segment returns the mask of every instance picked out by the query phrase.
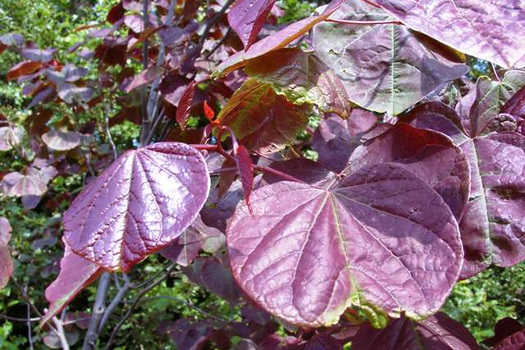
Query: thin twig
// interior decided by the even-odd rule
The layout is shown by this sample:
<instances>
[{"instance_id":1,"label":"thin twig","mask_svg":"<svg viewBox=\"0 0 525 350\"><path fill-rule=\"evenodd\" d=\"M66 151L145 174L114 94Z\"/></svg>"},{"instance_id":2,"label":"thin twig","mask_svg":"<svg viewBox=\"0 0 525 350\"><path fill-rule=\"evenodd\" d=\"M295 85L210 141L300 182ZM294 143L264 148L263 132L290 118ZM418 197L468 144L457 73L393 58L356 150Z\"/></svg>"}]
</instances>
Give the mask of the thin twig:
<instances>
[{"instance_id":1,"label":"thin twig","mask_svg":"<svg viewBox=\"0 0 525 350\"><path fill-rule=\"evenodd\" d=\"M26 308L27 310L27 322L28 334L28 338L30 349L31 350L35 349L34 348L32 333L32 327L30 319L31 319L31 309L28 303ZM27 285L26 288L27 290Z\"/></svg>"},{"instance_id":2,"label":"thin twig","mask_svg":"<svg viewBox=\"0 0 525 350\"><path fill-rule=\"evenodd\" d=\"M170 264L170 265L163 275L154 281L139 292L128 309L128 311L123 315L111 334L105 348L106 350L110 350L116 336L125 322L129 319L134 309L140 301L144 295L161 283L162 283L175 267L175 264Z\"/></svg>"},{"instance_id":3,"label":"thin twig","mask_svg":"<svg viewBox=\"0 0 525 350\"><path fill-rule=\"evenodd\" d=\"M118 154L116 146L112 138L111 133L109 127L109 117L110 109L108 105L106 103L105 108L106 106L106 111L104 119L105 129L106 136L110 144L113 154L114 159L118 159Z\"/></svg>"},{"instance_id":4,"label":"thin twig","mask_svg":"<svg viewBox=\"0 0 525 350\"><path fill-rule=\"evenodd\" d=\"M223 36L212 49L211 51L206 54L205 59L206 60L221 46L222 46L227 39L231 33L232 29L233 28L229 27L228 28L226 32Z\"/></svg>"},{"instance_id":5,"label":"thin twig","mask_svg":"<svg viewBox=\"0 0 525 350\"><path fill-rule=\"evenodd\" d=\"M66 338L65 333L62 322L55 317L54 318L53 316L52 321L56 328L58 332L57 335L61 344L63 350L69 350L70 348Z\"/></svg>"},{"instance_id":6,"label":"thin twig","mask_svg":"<svg viewBox=\"0 0 525 350\"><path fill-rule=\"evenodd\" d=\"M163 269L145 281L142 282L138 284L131 283L130 289L139 289L150 284L151 283L156 279L163 274L165 270L172 269L175 265L175 263L171 262L170 263L166 265Z\"/></svg>"},{"instance_id":7,"label":"thin twig","mask_svg":"<svg viewBox=\"0 0 525 350\"><path fill-rule=\"evenodd\" d=\"M111 277L110 273L104 272L100 278L94 303L92 311L92 318L91 316L89 327L85 337L82 349L85 350L95 350L97 340L99 335L98 330L98 326L103 315L105 311L106 305L106 299Z\"/></svg>"},{"instance_id":8,"label":"thin twig","mask_svg":"<svg viewBox=\"0 0 525 350\"><path fill-rule=\"evenodd\" d=\"M497 72L496 65L495 67L494 63L491 62L490 65L491 63L492 70L496 79L500 82L501 82L501 80Z\"/></svg>"},{"instance_id":9,"label":"thin twig","mask_svg":"<svg viewBox=\"0 0 525 350\"><path fill-rule=\"evenodd\" d=\"M18 318L0 314L0 318L1 318L5 319L9 321L20 322L37 322L41 320L42 318L42 317L24 318Z\"/></svg>"},{"instance_id":10,"label":"thin twig","mask_svg":"<svg viewBox=\"0 0 525 350\"><path fill-rule=\"evenodd\" d=\"M116 295L111 302L107 308L101 320L98 328L98 332L101 333L104 327L116 308L120 303L130 288L130 280L127 274L123 274L124 283L122 287L120 287Z\"/></svg>"},{"instance_id":11,"label":"thin twig","mask_svg":"<svg viewBox=\"0 0 525 350\"><path fill-rule=\"evenodd\" d=\"M147 104L147 85L144 85L141 90L142 100L142 104L141 108L142 114L142 126L140 142L140 146L145 146L144 139L149 132L149 128L151 123L150 116L148 115ZM146 31L148 26L149 6L149 0L143 0L143 19L144 31ZM149 43L148 39L146 39L143 44L143 70L145 71L148 67Z\"/></svg>"}]
</instances>

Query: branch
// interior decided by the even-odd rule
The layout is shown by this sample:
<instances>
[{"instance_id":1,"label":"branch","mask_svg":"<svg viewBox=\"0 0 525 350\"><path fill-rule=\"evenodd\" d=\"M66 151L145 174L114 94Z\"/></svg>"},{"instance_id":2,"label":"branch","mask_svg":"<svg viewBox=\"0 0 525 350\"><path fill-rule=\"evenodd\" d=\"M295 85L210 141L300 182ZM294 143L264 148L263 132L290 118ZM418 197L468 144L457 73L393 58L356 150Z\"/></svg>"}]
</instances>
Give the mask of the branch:
<instances>
[{"instance_id":1,"label":"branch","mask_svg":"<svg viewBox=\"0 0 525 350\"><path fill-rule=\"evenodd\" d=\"M111 275L107 272L104 272L100 278L97 290L96 298L93 306L92 315L89 326L83 345L82 350L94 350L96 346L96 342L99 336L98 327L101 319L105 311L106 305L105 307L107 292L109 287Z\"/></svg>"},{"instance_id":2,"label":"branch","mask_svg":"<svg viewBox=\"0 0 525 350\"><path fill-rule=\"evenodd\" d=\"M57 330L57 335L61 344L63 350L68 350L70 349L67 340L63 326L63 323L55 317L54 318L53 316L52 321L55 326Z\"/></svg>"},{"instance_id":3,"label":"branch","mask_svg":"<svg viewBox=\"0 0 525 350\"><path fill-rule=\"evenodd\" d=\"M120 287L116 295L111 302L104 313L104 314L98 328L98 333L101 333L105 325L113 313L116 308L120 303L130 288L130 280L127 274L123 274L124 282L124 286ZM117 279L117 275L114 275L116 279Z\"/></svg>"},{"instance_id":4,"label":"branch","mask_svg":"<svg viewBox=\"0 0 525 350\"><path fill-rule=\"evenodd\" d=\"M144 146L144 140L145 136L149 133L149 126L151 123L148 113L147 106L147 85L142 86L142 104L141 108L142 114L142 126L140 142L140 146ZM147 38L143 44L143 70L146 70L148 67L148 55L149 43ZM146 31L148 24L148 15L149 0L143 0L143 17L144 31Z\"/></svg>"},{"instance_id":5,"label":"branch","mask_svg":"<svg viewBox=\"0 0 525 350\"><path fill-rule=\"evenodd\" d=\"M105 350L110 350L116 336L124 324L129 318L131 316L134 309L140 301L144 295L161 283L162 283L175 267L176 266L173 262L167 269L163 275L154 281L139 292L133 301L125 315L123 315L111 334L108 342L106 345Z\"/></svg>"},{"instance_id":6,"label":"branch","mask_svg":"<svg viewBox=\"0 0 525 350\"><path fill-rule=\"evenodd\" d=\"M115 161L118 157L118 153L114 142L111 135L109 127L109 115L110 109L109 111L109 107L106 103L105 108L106 106L106 111L104 119L106 136L110 144L113 154Z\"/></svg>"}]
</instances>

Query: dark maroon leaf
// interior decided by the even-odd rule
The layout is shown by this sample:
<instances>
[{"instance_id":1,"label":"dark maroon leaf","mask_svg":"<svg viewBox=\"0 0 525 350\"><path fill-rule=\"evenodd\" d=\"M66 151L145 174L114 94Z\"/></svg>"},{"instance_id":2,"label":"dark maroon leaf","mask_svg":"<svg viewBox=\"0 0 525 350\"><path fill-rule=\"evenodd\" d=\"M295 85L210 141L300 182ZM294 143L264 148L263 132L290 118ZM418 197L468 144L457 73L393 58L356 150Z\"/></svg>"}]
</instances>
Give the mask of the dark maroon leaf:
<instances>
[{"instance_id":1,"label":"dark maroon leaf","mask_svg":"<svg viewBox=\"0 0 525 350\"><path fill-rule=\"evenodd\" d=\"M491 349L496 350L524 350L525 348L525 329L522 329L522 330L513 334L506 338L494 347Z\"/></svg>"},{"instance_id":2,"label":"dark maroon leaf","mask_svg":"<svg viewBox=\"0 0 525 350\"><path fill-rule=\"evenodd\" d=\"M41 68L41 63L36 61L24 61L17 64L13 67L7 72L7 80L13 80L23 76L31 74L35 72Z\"/></svg>"},{"instance_id":3,"label":"dark maroon leaf","mask_svg":"<svg viewBox=\"0 0 525 350\"><path fill-rule=\"evenodd\" d=\"M41 321L42 326L63 310L76 296L80 292L94 281L103 271L99 266L75 254L66 242L65 252L60 264L61 269L58 276L47 288L45 292L46 300L50 302L48 310Z\"/></svg>"},{"instance_id":4,"label":"dark maroon leaf","mask_svg":"<svg viewBox=\"0 0 525 350\"><path fill-rule=\"evenodd\" d=\"M494 328L494 336L483 341L484 345L491 347L495 346L506 338L518 332L525 330L524 326L516 320L508 317L502 319L497 322Z\"/></svg>"},{"instance_id":5,"label":"dark maroon leaf","mask_svg":"<svg viewBox=\"0 0 525 350\"><path fill-rule=\"evenodd\" d=\"M355 150L350 159L348 170L353 171L369 164L378 164L384 162L396 162L422 180L439 193L454 215L459 220L469 199L470 177L468 160L459 148L454 146L450 139L444 135L433 131L418 129L406 124L402 123L394 126L384 133L370 140Z\"/></svg>"},{"instance_id":6,"label":"dark maroon leaf","mask_svg":"<svg viewBox=\"0 0 525 350\"><path fill-rule=\"evenodd\" d=\"M141 73L134 77L132 81L126 86L125 91L129 93L132 90L140 86L151 83L153 81L163 75L164 71L165 71L163 67L157 66L153 66L149 68L141 72Z\"/></svg>"},{"instance_id":7,"label":"dark maroon leaf","mask_svg":"<svg viewBox=\"0 0 525 350\"><path fill-rule=\"evenodd\" d=\"M124 17L125 11L123 7L121 2L119 2L119 3L111 8L106 17L106 19L109 23L113 24L120 20Z\"/></svg>"},{"instance_id":8,"label":"dark maroon leaf","mask_svg":"<svg viewBox=\"0 0 525 350\"><path fill-rule=\"evenodd\" d=\"M237 205L243 198L242 185L239 181L233 183L232 187L226 195L220 197L216 188L211 194L209 200L210 206L205 206L201 212L202 219L205 224L218 229L225 233L227 221L233 214Z\"/></svg>"},{"instance_id":9,"label":"dark maroon leaf","mask_svg":"<svg viewBox=\"0 0 525 350\"><path fill-rule=\"evenodd\" d=\"M140 149L127 151L114 162L74 200L70 207L64 214L65 238L74 252L108 270L127 270L150 254L159 250L180 236L196 217L207 199L210 183L205 162L199 151L185 144L177 143L158 143Z\"/></svg>"},{"instance_id":10,"label":"dark maroon leaf","mask_svg":"<svg viewBox=\"0 0 525 350\"><path fill-rule=\"evenodd\" d=\"M178 104L176 115L176 120L183 130L185 128L187 121L190 115L190 110L192 106L195 92L196 82L192 81L186 88L183 93Z\"/></svg>"},{"instance_id":11,"label":"dark maroon leaf","mask_svg":"<svg viewBox=\"0 0 525 350\"><path fill-rule=\"evenodd\" d=\"M525 46L521 38L525 36L525 12L520 1L497 0L493 1L457 0L435 0L415 1L395 0L372 0L413 29L426 34L460 51L473 56L490 61L507 68L515 66L520 67L525 65Z\"/></svg>"},{"instance_id":12,"label":"dark maroon leaf","mask_svg":"<svg viewBox=\"0 0 525 350\"><path fill-rule=\"evenodd\" d=\"M464 214L459 223L465 252L465 260L461 278L468 278L483 270L492 263L501 267L511 266L525 259L525 240L520 233L525 231L525 222L523 214L525 208L525 136L517 132L485 132L480 136L469 133L460 127L461 123L459 116L446 106L434 103L417 108L424 111L420 124L418 112L409 113L414 125L443 132L452 137L457 146L461 148L469 161L471 176L470 196ZM472 119L472 125L482 125L477 119Z\"/></svg>"},{"instance_id":13,"label":"dark maroon leaf","mask_svg":"<svg viewBox=\"0 0 525 350\"><path fill-rule=\"evenodd\" d=\"M293 23L281 30L255 43L246 50L236 53L220 64L216 71L224 75L232 71L240 68L247 64L249 60L262 56L272 51L285 47L294 40L308 32L313 26L329 17L341 4L344 0L333 0L325 12L320 15L316 15Z\"/></svg>"},{"instance_id":14,"label":"dark maroon leaf","mask_svg":"<svg viewBox=\"0 0 525 350\"><path fill-rule=\"evenodd\" d=\"M343 348L342 344L338 341L332 337L328 335L318 334L311 338L305 345L304 350L342 350Z\"/></svg>"},{"instance_id":15,"label":"dark maroon leaf","mask_svg":"<svg viewBox=\"0 0 525 350\"><path fill-rule=\"evenodd\" d=\"M425 45L404 26L393 24L362 25L358 24L339 24L326 22L316 26L313 31L313 45L319 58L331 68L342 82L351 101L366 109L378 112L387 112L391 115L397 115L428 95L442 87L444 83L459 78L469 71L467 66L447 59ZM346 20L375 21L392 20L391 16L364 1L354 0L346 0L339 10L334 13L331 18Z\"/></svg>"},{"instance_id":16,"label":"dark maroon leaf","mask_svg":"<svg viewBox=\"0 0 525 350\"><path fill-rule=\"evenodd\" d=\"M98 46L95 51L94 56L96 58L110 66L117 65L125 66L127 58L126 54L128 41L128 40L123 38L105 38L103 43Z\"/></svg>"},{"instance_id":17,"label":"dark maroon leaf","mask_svg":"<svg viewBox=\"0 0 525 350\"><path fill-rule=\"evenodd\" d=\"M285 96L291 101L297 104L310 103L317 105L324 113L334 112L344 119L349 117L351 110L345 88L335 73L331 70L313 54L304 52L297 48L283 48L254 59L249 62L245 69L247 74L259 82L271 84L276 92Z\"/></svg>"},{"instance_id":18,"label":"dark maroon leaf","mask_svg":"<svg viewBox=\"0 0 525 350\"><path fill-rule=\"evenodd\" d=\"M241 294L239 289L233 277L229 268L222 262L218 259L213 257L206 257L204 258L198 258L189 266L183 269L185 273L191 281L204 287L211 292L232 303L238 302Z\"/></svg>"},{"instance_id":19,"label":"dark maroon leaf","mask_svg":"<svg viewBox=\"0 0 525 350\"><path fill-rule=\"evenodd\" d=\"M50 131L42 135L42 141L51 149L57 151L67 151L75 148L79 145L81 140L79 132L66 132L54 131Z\"/></svg>"},{"instance_id":20,"label":"dark maroon leaf","mask_svg":"<svg viewBox=\"0 0 525 350\"><path fill-rule=\"evenodd\" d=\"M56 51L56 49L52 49L50 48L42 50L37 48L25 48L20 51L22 57L29 61L33 61L48 62L52 60L53 56Z\"/></svg>"},{"instance_id":21,"label":"dark maroon leaf","mask_svg":"<svg viewBox=\"0 0 525 350\"><path fill-rule=\"evenodd\" d=\"M165 100L175 106L178 107L181 99L187 87L191 82L177 74L171 74L164 77L159 87L159 89L163 95Z\"/></svg>"},{"instance_id":22,"label":"dark maroon leaf","mask_svg":"<svg viewBox=\"0 0 525 350\"><path fill-rule=\"evenodd\" d=\"M228 20L231 27L238 35L247 50L257 39L258 35L261 30L263 25L275 2L275 0L239 0L228 13Z\"/></svg>"},{"instance_id":23,"label":"dark maroon leaf","mask_svg":"<svg viewBox=\"0 0 525 350\"><path fill-rule=\"evenodd\" d=\"M198 350L202 349L214 330L212 326L205 322L194 322L184 319L178 319L168 331L169 336L174 342L179 350Z\"/></svg>"},{"instance_id":24,"label":"dark maroon leaf","mask_svg":"<svg viewBox=\"0 0 525 350\"><path fill-rule=\"evenodd\" d=\"M335 177L333 173L327 168L319 163L303 158L297 158L295 159L287 160L285 161L273 162L270 167L271 168L293 177L300 181L319 187L322 187L326 184L330 183ZM285 180L282 176L268 172L264 174L263 179L266 183L270 184Z\"/></svg>"},{"instance_id":25,"label":"dark maroon leaf","mask_svg":"<svg viewBox=\"0 0 525 350\"><path fill-rule=\"evenodd\" d=\"M360 135L371 129L377 123L377 118L373 113L358 109L354 109L347 120L342 119L336 115L329 115L322 120L312 139L312 147L318 154L318 162L335 172L341 172L347 165L350 155L359 144Z\"/></svg>"},{"instance_id":26,"label":"dark maroon leaf","mask_svg":"<svg viewBox=\"0 0 525 350\"><path fill-rule=\"evenodd\" d=\"M411 318L420 319L437 311L453 287L459 274L463 258L463 253L457 224L450 210L436 192L409 172L393 164L366 166L350 176L342 178L327 189L318 188L304 183L283 181L257 189L252 194L252 214L245 203L238 208L227 229L227 241L233 274L241 287L250 297L271 313L293 324L310 327L328 326L337 323L341 314L351 305L372 306L396 317L405 311Z\"/></svg>"},{"instance_id":27,"label":"dark maroon leaf","mask_svg":"<svg viewBox=\"0 0 525 350\"><path fill-rule=\"evenodd\" d=\"M308 114L309 108L305 106L298 106L290 102L286 97L276 94L270 84L262 84L252 80L248 80L234 94L219 114L217 118L222 125L231 126L238 140L250 150L255 150L265 153L270 153L284 148L288 142L294 140L298 133L304 129L308 121Z\"/></svg>"},{"instance_id":28,"label":"dark maroon leaf","mask_svg":"<svg viewBox=\"0 0 525 350\"><path fill-rule=\"evenodd\" d=\"M417 323L403 316L396 320L391 320L390 324L384 329L374 329L369 323L363 324L352 341L352 350L377 350L375 349L387 350L481 350L474 338L465 327L442 313L438 313L418 323Z\"/></svg>"}]
</instances>

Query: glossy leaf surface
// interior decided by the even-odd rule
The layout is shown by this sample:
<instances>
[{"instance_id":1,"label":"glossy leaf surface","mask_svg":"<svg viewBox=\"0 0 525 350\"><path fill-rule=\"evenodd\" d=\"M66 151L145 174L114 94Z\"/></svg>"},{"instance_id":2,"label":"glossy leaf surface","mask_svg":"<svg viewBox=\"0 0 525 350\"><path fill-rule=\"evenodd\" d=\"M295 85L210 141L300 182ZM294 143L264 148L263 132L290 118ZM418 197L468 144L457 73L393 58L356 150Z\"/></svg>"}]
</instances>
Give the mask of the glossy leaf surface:
<instances>
[{"instance_id":1,"label":"glossy leaf surface","mask_svg":"<svg viewBox=\"0 0 525 350\"><path fill-rule=\"evenodd\" d=\"M269 84L262 84L252 80L248 80L233 95L217 117L221 124L231 127L239 141L250 150L255 150L265 152L272 152L283 148L289 142L295 139L297 135L306 125L308 121L308 108L304 106L298 106L288 101L286 97L277 95Z\"/></svg>"},{"instance_id":2,"label":"glossy leaf surface","mask_svg":"<svg viewBox=\"0 0 525 350\"><path fill-rule=\"evenodd\" d=\"M481 350L474 338L465 327L442 313L438 313L418 323L403 317L391 321L387 328L379 330L371 327L369 322L361 327L352 341L352 350L373 350L377 349L388 350Z\"/></svg>"},{"instance_id":3,"label":"glossy leaf surface","mask_svg":"<svg viewBox=\"0 0 525 350\"><path fill-rule=\"evenodd\" d=\"M257 37L269 13L275 2L275 0L241 0L236 2L232 8L228 13L228 20L231 27L236 32L247 50L257 39Z\"/></svg>"},{"instance_id":4,"label":"glossy leaf surface","mask_svg":"<svg viewBox=\"0 0 525 350\"><path fill-rule=\"evenodd\" d=\"M192 81L185 89L182 95L178 104L176 115L176 120L182 128L185 128L188 119L190 115L190 109L191 109L195 92L196 82Z\"/></svg>"},{"instance_id":5,"label":"glossy leaf surface","mask_svg":"<svg viewBox=\"0 0 525 350\"><path fill-rule=\"evenodd\" d=\"M502 0L486 1L464 0L425 0L421 1L409 0L372 0L411 28L424 33L460 51L479 58L490 61L507 68L525 65L525 44L522 39L525 35L525 8L521 0Z\"/></svg>"},{"instance_id":6,"label":"glossy leaf surface","mask_svg":"<svg viewBox=\"0 0 525 350\"><path fill-rule=\"evenodd\" d=\"M198 151L188 145L177 143L159 143L135 150L128 151L122 155L76 198L64 215L65 238L74 252L108 270L128 270L135 264L180 236L196 217L206 200L210 185L206 165L202 156Z\"/></svg>"},{"instance_id":7,"label":"glossy leaf surface","mask_svg":"<svg viewBox=\"0 0 525 350\"><path fill-rule=\"evenodd\" d=\"M484 131L482 136L470 133L463 128L459 117L453 110L439 103L430 103L419 106L406 117L413 120L413 124L421 128L433 129L448 134L465 154L470 165L471 177L470 196L463 216L459 224L460 226L466 259L461 277L466 278L474 275L493 263L499 266L511 266L525 259L525 240L522 233L525 229L525 153L525 136L515 131L493 132L488 133ZM467 120L467 125L482 125L479 119ZM491 124L491 120L483 120L483 125ZM474 126L472 130L485 130Z\"/></svg>"},{"instance_id":8,"label":"glossy leaf surface","mask_svg":"<svg viewBox=\"0 0 525 350\"><path fill-rule=\"evenodd\" d=\"M251 60L244 70L249 76L262 83L270 83L278 94L284 95L291 101L297 104L310 103L315 104L325 113L333 112L345 119L349 117L351 111L347 94L345 89L338 77L322 62L314 54L304 52L297 48L285 48L270 53L262 57Z\"/></svg>"},{"instance_id":9,"label":"glossy leaf surface","mask_svg":"<svg viewBox=\"0 0 525 350\"><path fill-rule=\"evenodd\" d=\"M463 76L469 69L464 65L449 61L425 45L404 26L391 24L362 25L323 23L316 26L313 31L313 45L320 59L326 63L343 83L351 100L362 107L376 112L387 112L391 115L398 114L439 88L446 82ZM356 0L347 0L332 16L332 18L368 21L393 20L388 14L362 1Z\"/></svg>"},{"instance_id":10,"label":"glossy leaf surface","mask_svg":"<svg viewBox=\"0 0 525 350\"><path fill-rule=\"evenodd\" d=\"M336 324L341 314L352 304L374 306L395 317L405 311L409 317L417 319L430 315L439 309L458 277L463 257L458 227L453 215L437 193L409 172L394 165L387 163L364 168L324 189L303 183L283 181L260 188L252 193L252 215L245 204L238 209L227 229L227 240L233 273L240 286L250 297L274 315L296 325L315 327Z\"/></svg>"}]
</instances>

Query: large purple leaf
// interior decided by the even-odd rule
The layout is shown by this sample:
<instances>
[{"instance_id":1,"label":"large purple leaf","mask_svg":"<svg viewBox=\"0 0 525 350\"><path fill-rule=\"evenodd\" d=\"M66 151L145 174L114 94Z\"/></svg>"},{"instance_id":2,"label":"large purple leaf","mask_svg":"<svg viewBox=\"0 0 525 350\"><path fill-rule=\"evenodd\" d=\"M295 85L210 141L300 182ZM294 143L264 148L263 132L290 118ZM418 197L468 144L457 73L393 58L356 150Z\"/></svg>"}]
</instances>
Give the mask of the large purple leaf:
<instances>
[{"instance_id":1,"label":"large purple leaf","mask_svg":"<svg viewBox=\"0 0 525 350\"><path fill-rule=\"evenodd\" d=\"M352 340L352 350L373 350L377 349L388 350L481 350L474 338L465 327L442 313L438 313L418 323L402 317L397 320L392 320L388 326L384 329L375 329L368 323L363 325Z\"/></svg>"},{"instance_id":2,"label":"large purple leaf","mask_svg":"<svg viewBox=\"0 0 525 350\"><path fill-rule=\"evenodd\" d=\"M426 96L440 88L445 83L460 77L468 71L468 67L449 60L423 43L404 26L392 24L361 25L322 23L313 28L313 45L319 57L331 68L343 83L351 100L364 108L379 112L388 112L391 116L400 113ZM347 0L330 18L372 21L392 19L387 13L362 1L356 0Z\"/></svg>"},{"instance_id":3,"label":"large purple leaf","mask_svg":"<svg viewBox=\"0 0 525 350\"><path fill-rule=\"evenodd\" d=\"M263 25L275 2L275 0L239 0L228 13L228 20L230 25L238 35L247 50L257 39L257 37Z\"/></svg>"},{"instance_id":4,"label":"large purple leaf","mask_svg":"<svg viewBox=\"0 0 525 350\"><path fill-rule=\"evenodd\" d=\"M411 28L424 33L458 50L473 56L493 62L504 67L521 66L525 65L525 44L522 39L525 35L525 8L521 0L497 0L487 1L465 0L372 0Z\"/></svg>"},{"instance_id":5,"label":"large purple leaf","mask_svg":"<svg viewBox=\"0 0 525 350\"><path fill-rule=\"evenodd\" d=\"M264 152L272 152L283 148L297 136L307 125L309 108L305 106L298 106L289 101L286 97L276 94L270 84L259 83L254 80L248 80L236 91L217 117L221 124L229 126L233 129L236 137L250 150L256 150Z\"/></svg>"},{"instance_id":6,"label":"large purple leaf","mask_svg":"<svg viewBox=\"0 0 525 350\"><path fill-rule=\"evenodd\" d=\"M247 74L259 82L272 84L275 91L279 94L285 95L289 100L297 104L310 103L315 104L325 113L333 112L345 119L349 117L351 110L345 88L335 73L331 70L313 54L304 52L297 48L284 48L270 53L264 56L251 60L244 70Z\"/></svg>"},{"instance_id":7,"label":"large purple leaf","mask_svg":"<svg viewBox=\"0 0 525 350\"><path fill-rule=\"evenodd\" d=\"M344 177L326 189L302 183L283 181L260 188L252 193L251 214L245 203L238 208L227 229L227 241L233 274L241 287L249 296L268 311L290 323L310 327L326 326L337 323L341 314L351 305L371 306L397 318L402 312L415 319L426 317L439 309L455 283L460 271L463 255L457 224L449 209L437 193L409 172L393 164L384 163L363 168L348 177Z\"/></svg>"},{"instance_id":8,"label":"large purple leaf","mask_svg":"<svg viewBox=\"0 0 525 350\"><path fill-rule=\"evenodd\" d=\"M66 242L64 255L60 263L60 272L58 276L47 288L45 292L46 300L50 302L49 308L41 322L42 325L46 323L59 313L74 299L76 295L93 282L103 271L99 266L81 257L73 252Z\"/></svg>"},{"instance_id":9,"label":"large purple leaf","mask_svg":"<svg viewBox=\"0 0 525 350\"><path fill-rule=\"evenodd\" d=\"M191 224L204 204L208 195L210 182L205 161L199 151L187 145L179 143L158 143L140 149L127 151L113 163L73 201L70 208L64 213L65 238L74 252L108 270L127 270L150 254L160 249L179 237L184 230Z\"/></svg>"},{"instance_id":10,"label":"large purple leaf","mask_svg":"<svg viewBox=\"0 0 525 350\"><path fill-rule=\"evenodd\" d=\"M251 60L264 55L275 50L285 47L293 41L308 32L313 26L329 17L341 4L344 0L333 0L326 10L320 15L316 15L293 23L279 31L257 42L248 48L233 55L221 63L217 68L217 72L223 75L227 74L246 65Z\"/></svg>"},{"instance_id":11,"label":"large purple leaf","mask_svg":"<svg viewBox=\"0 0 525 350\"><path fill-rule=\"evenodd\" d=\"M395 162L424 181L440 195L450 208L456 219L460 219L469 197L470 179L470 170L468 162L461 149L453 145L452 141L443 134L427 130L418 129L403 123L394 126L387 131L363 144L355 150L350 159L347 171L351 171L370 164L379 164L385 162Z\"/></svg>"},{"instance_id":12,"label":"large purple leaf","mask_svg":"<svg viewBox=\"0 0 525 350\"><path fill-rule=\"evenodd\" d=\"M404 119L419 127L436 130L451 136L457 146L463 150L469 162L471 175L470 196L463 215L459 223L465 251L465 260L461 278L467 278L476 274L491 264L504 267L511 266L525 259L525 221L525 136L515 131L495 132L484 133L481 137L462 129L460 117L451 109L439 103L430 103L419 106ZM477 119L472 119L472 125L480 125Z\"/></svg>"}]
</instances>

